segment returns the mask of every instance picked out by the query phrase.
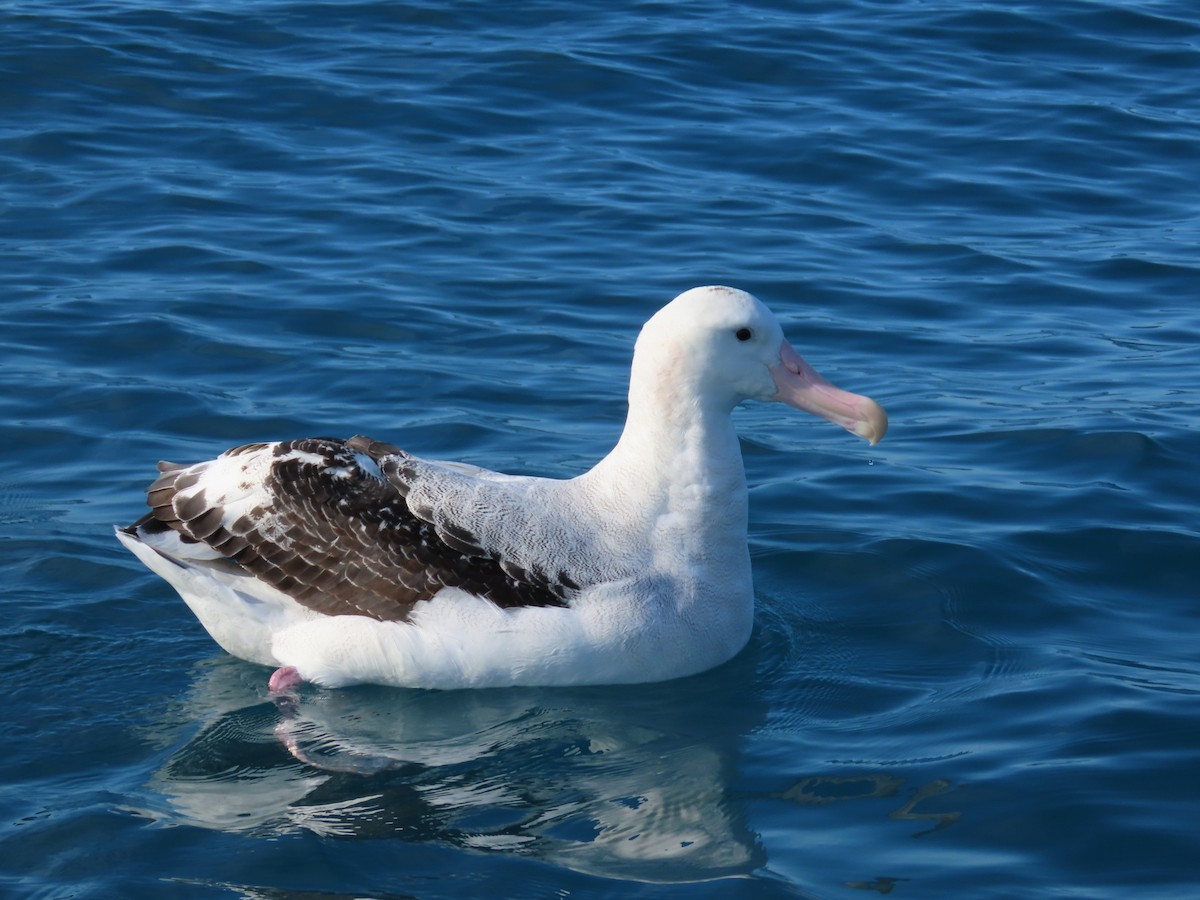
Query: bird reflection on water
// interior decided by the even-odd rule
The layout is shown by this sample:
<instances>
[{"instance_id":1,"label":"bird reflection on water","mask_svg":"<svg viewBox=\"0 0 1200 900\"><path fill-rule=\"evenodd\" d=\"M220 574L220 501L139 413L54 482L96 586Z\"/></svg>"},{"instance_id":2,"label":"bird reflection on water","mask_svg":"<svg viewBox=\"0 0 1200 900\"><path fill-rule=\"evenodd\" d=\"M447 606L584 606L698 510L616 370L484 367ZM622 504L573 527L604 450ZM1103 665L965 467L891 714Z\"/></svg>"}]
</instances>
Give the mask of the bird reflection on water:
<instances>
[{"instance_id":1,"label":"bird reflection on water","mask_svg":"<svg viewBox=\"0 0 1200 900\"><path fill-rule=\"evenodd\" d=\"M750 873L766 861L731 787L739 738L761 718L762 709L749 701L737 721L712 721L709 690L679 690L679 684L634 687L427 692L364 687L339 691L310 690L295 698L265 699L246 681L249 666L229 660L215 666L196 682L187 703L190 713L208 724L172 752L150 783L152 815L176 823L270 837L303 831L341 839L388 838L535 857L584 873L649 882L688 882ZM717 691L730 675L728 666L709 677Z\"/></svg>"}]
</instances>

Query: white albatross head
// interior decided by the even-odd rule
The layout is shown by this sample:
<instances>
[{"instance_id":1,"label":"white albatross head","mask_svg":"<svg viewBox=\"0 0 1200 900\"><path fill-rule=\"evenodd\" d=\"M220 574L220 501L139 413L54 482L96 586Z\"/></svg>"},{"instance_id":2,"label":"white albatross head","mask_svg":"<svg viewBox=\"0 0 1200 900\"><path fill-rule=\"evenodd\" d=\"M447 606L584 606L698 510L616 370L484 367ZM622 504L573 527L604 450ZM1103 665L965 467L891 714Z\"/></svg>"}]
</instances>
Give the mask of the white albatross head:
<instances>
[{"instance_id":1,"label":"white albatross head","mask_svg":"<svg viewBox=\"0 0 1200 900\"><path fill-rule=\"evenodd\" d=\"M767 307L747 292L724 286L703 286L686 291L656 313L643 328L636 344L631 394L649 384L679 386L692 398L704 398L729 410L746 399L782 402L826 419L867 440L872 446L884 437L888 424L886 413L875 400L840 389L821 377L785 339L780 324Z\"/></svg>"}]
</instances>

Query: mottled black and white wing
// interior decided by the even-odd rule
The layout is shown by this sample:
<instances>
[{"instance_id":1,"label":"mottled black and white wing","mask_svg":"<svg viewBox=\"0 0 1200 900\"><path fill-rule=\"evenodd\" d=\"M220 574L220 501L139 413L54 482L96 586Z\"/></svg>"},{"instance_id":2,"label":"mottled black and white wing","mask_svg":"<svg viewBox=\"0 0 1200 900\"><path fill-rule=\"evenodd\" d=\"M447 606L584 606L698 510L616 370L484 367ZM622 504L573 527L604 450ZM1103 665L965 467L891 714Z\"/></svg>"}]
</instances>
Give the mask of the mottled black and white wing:
<instances>
[{"instance_id":1,"label":"mottled black and white wing","mask_svg":"<svg viewBox=\"0 0 1200 900\"><path fill-rule=\"evenodd\" d=\"M198 542L311 609L330 615L362 615L385 621L404 620L416 605L450 586L487 599L501 607L564 606L580 584L569 566L541 565L535 539L521 560L482 540L472 522L488 512L473 508L455 513L452 497L445 503L430 503L428 489L420 491L421 503L410 503L407 496L424 470L413 457L393 446L361 437L349 439L319 438L245 445L228 451L215 460L191 466L160 464L160 476L147 492L151 513L138 525L143 529L172 529L185 542ZM461 469L458 478L479 477Z\"/></svg>"}]
</instances>

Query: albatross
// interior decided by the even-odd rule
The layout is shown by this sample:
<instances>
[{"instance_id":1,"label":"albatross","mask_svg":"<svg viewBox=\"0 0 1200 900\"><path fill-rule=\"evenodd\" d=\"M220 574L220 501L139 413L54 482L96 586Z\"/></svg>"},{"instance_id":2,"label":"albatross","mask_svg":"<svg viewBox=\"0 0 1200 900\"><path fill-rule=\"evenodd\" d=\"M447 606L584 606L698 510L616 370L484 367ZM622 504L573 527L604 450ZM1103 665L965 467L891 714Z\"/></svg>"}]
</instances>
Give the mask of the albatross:
<instances>
[{"instance_id":1,"label":"albatross","mask_svg":"<svg viewBox=\"0 0 1200 900\"><path fill-rule=\"evenodd\" d=\"M753 295L730 287L706 285L682 293L648 320L637 339L630 372L627 421L615 448L591 469L571 479L513 476L459 463L425 459L371 437L311 438L243 445L192 466L163 462L146 496L150 512L115 535L142 563L173 586L217 644L235 657L276 668L268 683L271 693L288 693L304 682L330 687L367 683L422 688L641 683L682 677L715 667L739 653L751 634L754 600L747 536L747 485L731 412L745 400L778 401L825 418L874 444L884 436L888 420L880 404L838 388L820 376L787 341L775 316Z\"/></svg>"}]
</instances>

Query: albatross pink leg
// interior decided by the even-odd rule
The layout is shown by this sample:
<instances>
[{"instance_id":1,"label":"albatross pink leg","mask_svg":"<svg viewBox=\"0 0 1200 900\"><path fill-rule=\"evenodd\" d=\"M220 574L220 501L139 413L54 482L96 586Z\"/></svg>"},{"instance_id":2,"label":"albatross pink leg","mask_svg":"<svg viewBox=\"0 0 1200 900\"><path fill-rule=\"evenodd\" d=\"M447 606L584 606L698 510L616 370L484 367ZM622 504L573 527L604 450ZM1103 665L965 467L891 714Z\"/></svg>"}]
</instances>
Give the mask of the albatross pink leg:
<instances>
[{"instance_id":1,"label":"albatross pink leg","mask_svg":"<svg viewBox=\"0 0 1200 900\"><path fill-rule=\"evenodd\" d=\"M289 694L294 693L303 680L295 666L285 666L276 670L271 676L268 683L268 691L273 695Z\"/></svg>"}]
</instances>

